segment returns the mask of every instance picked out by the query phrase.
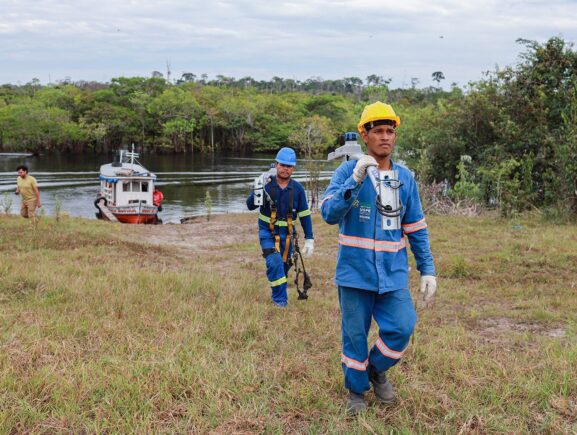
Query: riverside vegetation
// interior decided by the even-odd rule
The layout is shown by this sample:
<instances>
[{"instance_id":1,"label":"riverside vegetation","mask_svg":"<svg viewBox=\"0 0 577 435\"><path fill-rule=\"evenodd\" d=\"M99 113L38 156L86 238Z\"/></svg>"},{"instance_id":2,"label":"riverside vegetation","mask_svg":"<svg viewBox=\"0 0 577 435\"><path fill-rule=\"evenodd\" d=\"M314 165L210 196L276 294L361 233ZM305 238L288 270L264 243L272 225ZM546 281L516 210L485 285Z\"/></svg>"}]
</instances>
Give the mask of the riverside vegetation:
<instances>
[{"instance_id":1,"label":"riverside vegetation","mask_svg":"<svg viewBox=\"0 0 577 435\"><path fill-rule=\"evenodd\" d=\"M214 216L208 223L151 227L125 226L61 216L59 220L44 216L35 231L26 220L13 216L0 215L0 432L5 433L263 433L575 433L577 429L577 226L546 223L535 212L510 221L494 215L465 218L433 216L428 218L440 287L432 308L420 309L414 340L401 363L390 372L401 400L387 409L372 402L366 415L353 419L345 417L340 357L340 329L337 293L332 283L337 245L336 228L325 224L314 214L317 250L306 266L315 282L308 301L296 301L294 285L289 286L290 304L287 310L272 308L255 229L254 214ZM411 285L414 290L419 282L413 265Z\"/></svg>"},{"instance_id":2,"label":"riverside vegetation","mask_svg":"<svg viewBox=\"0 0 577 435\"><path fill-rule=\"evenodd\" d=\"M571 44L556 36L541 44L533 41L519 40L524 48L517 65L486 73L483 79L460 88L454 83L448 91L439 86L445 75L440 71L432 72L432 79L437 85L419 89L416 77L409 88L390 89L390 79L373 74L364 79L349 77L339 80L309 79L303 82L275 77L269 81L219 76L210 81L207 76L185 73L176 81L155 71L151 77L118 77L109 83L65 82L43 86L36 80L22 86L0 85L0 151L57 152L108 152L115 148L135 143L140 152L234 152L275 151L284 146L296 147L300 157L324 157L341 133L353 130L364 105L379 100L390 102L402 119L396 157L405 161L423 184L446 182L453 198L496 207L506 216L537 208L545 211L554 220L565 223L577 214L577 53ZM463 179L463 165L467 166L467 177Z\"/></svg>"}]
</instances>

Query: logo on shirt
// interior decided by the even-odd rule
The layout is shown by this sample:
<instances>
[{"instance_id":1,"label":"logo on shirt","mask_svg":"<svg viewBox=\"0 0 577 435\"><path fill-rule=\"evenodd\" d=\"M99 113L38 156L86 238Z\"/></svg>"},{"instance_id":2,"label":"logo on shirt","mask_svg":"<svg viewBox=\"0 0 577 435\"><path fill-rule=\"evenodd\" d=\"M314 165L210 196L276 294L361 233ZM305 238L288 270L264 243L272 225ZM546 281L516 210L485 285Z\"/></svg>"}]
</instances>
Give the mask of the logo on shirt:
<instances>
[{"instance_id":1,"label":"logo on shirt","mask_svg":"<svg viewBox=\"0 0 577 435\"><path fill-rule=\"evenodd\" d=\"M369 204L360 204L359 207L359 222L366 222L370 220L371 216L371 205Z\"/></svg>"}]
</instances>

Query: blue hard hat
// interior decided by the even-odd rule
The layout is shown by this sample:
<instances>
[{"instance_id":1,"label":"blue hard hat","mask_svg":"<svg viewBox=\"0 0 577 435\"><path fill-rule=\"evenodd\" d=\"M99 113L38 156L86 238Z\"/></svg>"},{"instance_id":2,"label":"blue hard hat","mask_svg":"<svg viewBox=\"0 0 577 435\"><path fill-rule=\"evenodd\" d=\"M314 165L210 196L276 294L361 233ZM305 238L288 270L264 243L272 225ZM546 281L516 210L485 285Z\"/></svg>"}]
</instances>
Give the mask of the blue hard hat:
<instances>
[{"instance_id":1,"label":"blue hard hat","mask_svg":"<svg viewBox=\"0 0 577 435\"><path fill-rule=\"evenodd\" d=\"M296 166L297 158L296 160L296 155L294 150L288 147L284 147L279 150L279 151L276 156L276 161L284 165L291 166Z\"/></svg>"}]
</instances>

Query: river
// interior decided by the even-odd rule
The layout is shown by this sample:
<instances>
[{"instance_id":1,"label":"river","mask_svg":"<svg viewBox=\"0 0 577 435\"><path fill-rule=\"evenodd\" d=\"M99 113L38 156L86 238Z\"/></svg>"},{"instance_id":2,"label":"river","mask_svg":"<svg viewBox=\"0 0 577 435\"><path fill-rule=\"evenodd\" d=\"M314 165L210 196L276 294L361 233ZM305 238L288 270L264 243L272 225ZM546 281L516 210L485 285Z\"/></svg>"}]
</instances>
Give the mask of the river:
<instances>
[{"instance_id":1,"label":"river","mask_svg":"<svg viewBox=\"0 0 577 435\"><path fill-rule=\"evenodd\" d=\"M205 215L208 191L213 214L247 211L245 201L255 177L267 170L275 155L257 155L246 157L207 155L188 155L143 155L138 159L143 166L157 175L157 185L164 195L163 211L159 214L164 223L180 223L182 218ZM10 213L19 213L20 197L13 195L16 185L16 167L22 163L28 166L30 175L34 176L39 184L43 213L53 216L58 207L64 213L74 216L95 219L96 210L93 203L99 190L99 169L102 164L110 163L113 156L101 155L43 155L37 156L4 154L0 153L0 212L4 211L2 205L6 200L12 201ZM303 183L307 178L303 160L300 160L293 177ZM332 174L333 164L322 164L320 178L326 184Z\"/></svg>"}]
</instances>

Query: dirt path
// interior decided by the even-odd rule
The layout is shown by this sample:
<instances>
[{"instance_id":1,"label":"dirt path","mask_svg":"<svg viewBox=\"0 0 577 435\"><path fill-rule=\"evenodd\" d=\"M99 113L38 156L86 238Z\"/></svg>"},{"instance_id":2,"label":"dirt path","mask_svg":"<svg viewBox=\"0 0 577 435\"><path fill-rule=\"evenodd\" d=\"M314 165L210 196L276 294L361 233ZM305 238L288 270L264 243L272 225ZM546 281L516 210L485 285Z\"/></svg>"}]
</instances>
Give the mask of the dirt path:
<instances>
[{"instance_id":1,"label":"dirt path","mask_svg":"<svg viewBox=\"0 0 577 435\"><path fill-rule=\"evenodd\" d=\"M204 216L185 224L147 225L123 225L121 233L123 238L138 242L166 247L172 247L184 252L193 253L208 252L220 247L243 243L249 243L257 241L257 229L256 216L250 212L242 214L230 214L212 216L209 222Z\"/></svg>"}]
</instances>

